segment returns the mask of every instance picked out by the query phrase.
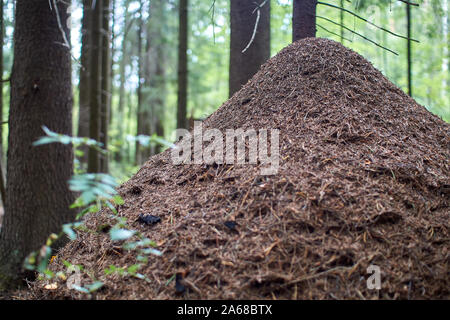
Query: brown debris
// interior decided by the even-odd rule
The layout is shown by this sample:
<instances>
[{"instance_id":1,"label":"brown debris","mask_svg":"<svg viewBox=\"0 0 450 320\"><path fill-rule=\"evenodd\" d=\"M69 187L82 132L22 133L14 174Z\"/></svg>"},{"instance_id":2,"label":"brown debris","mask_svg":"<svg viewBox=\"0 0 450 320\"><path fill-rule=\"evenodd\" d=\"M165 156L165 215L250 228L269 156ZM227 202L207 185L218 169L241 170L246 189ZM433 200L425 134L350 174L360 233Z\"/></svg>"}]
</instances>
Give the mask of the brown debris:
<instances>
[{"instance_id":1,"label":"brown debris","mask_svg":"<svg viewBox=\"0 0 450 320\"><path fill-rule=\"evenodd\" d=\"M129 266L136 263L136 253L116 250L106 234L83 234L60 251L58 258L81 264L106 285L92 297L100 299L409 299L450 298L449 246L450 126L418 104L389 81L363 57L335 42L323 39L304 39L289 46L265 64L252 80L204 122L204 128L217 128L224 131L229 128L280 128L280 167L277 176L260 176L258 165L195 165L173 166L167 151L150 159L135 176L118 189L125 200L118 213L135 222L142 212L161 217L161 222L149 228L136 222L130 224L158 244L163 257L151 256L148 265L139 271L150 279L150 283L135 278L104 274L103 270L110 265ZM42 283L36 282L32 290L33 298L86 298L82 294L68 290L63 284L52 290L45 290ZM381 267L382 290L369 290L366 285L367 267L372 264ZM106 212L87 219L88 226L94 229L107 221ZM55 263L52 268L61 269L61 263ZM228 220L236 223L226 226Z\"/></svg>"}]
</instances>

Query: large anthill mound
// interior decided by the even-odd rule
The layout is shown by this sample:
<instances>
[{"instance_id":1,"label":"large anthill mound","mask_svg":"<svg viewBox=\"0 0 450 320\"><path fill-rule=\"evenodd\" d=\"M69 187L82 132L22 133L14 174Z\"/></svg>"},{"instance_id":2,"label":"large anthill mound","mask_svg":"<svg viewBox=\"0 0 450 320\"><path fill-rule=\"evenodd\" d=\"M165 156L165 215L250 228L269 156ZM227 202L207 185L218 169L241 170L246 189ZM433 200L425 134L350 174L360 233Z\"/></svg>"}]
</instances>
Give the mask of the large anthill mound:
<instances>
[{"instance_id":1,"label":"large anthill mound","mask_svg":"<svg viewBox=\"0 0 450 320\"><path fill-rule=\"evenodd\" d=\"M151 158L132 179L118 189L126 201L118 212L132 221L131 226L157 242L164 256L151 256L149 263L140 272L150 278L150 283L134 278L103 274L108 265L129 266L136 263L136 254L116 248L106 235L82 234L62 250L51 268L62 269L62 259L82 265L106 285L93 296L98 299L164 299L168 298L221 299L388 298L449 298L450 279L449 264L450 126L418 104L389 81L363 57L335 42L323 39L305 39L289 46L265 64L252 80L204 122L204 129L263 128L280 130L280 167L277 175L261 176L259 165L173 165L168 151ZM36 298L86 297L79 292L69 291L62 281L57 290L46 290L39 281L33 290ZM369 264L380 266L382 290L369 290L367 284ZM162 221L151 228L136 221L140 213L158 215ZM176 295L175 281L169 281L177 272L184 279L185 293ZM108 220L106 212L88 219L88 226L94 228ZM237 226L224 222L235 220Z\"/></svg>"}]
</instances>

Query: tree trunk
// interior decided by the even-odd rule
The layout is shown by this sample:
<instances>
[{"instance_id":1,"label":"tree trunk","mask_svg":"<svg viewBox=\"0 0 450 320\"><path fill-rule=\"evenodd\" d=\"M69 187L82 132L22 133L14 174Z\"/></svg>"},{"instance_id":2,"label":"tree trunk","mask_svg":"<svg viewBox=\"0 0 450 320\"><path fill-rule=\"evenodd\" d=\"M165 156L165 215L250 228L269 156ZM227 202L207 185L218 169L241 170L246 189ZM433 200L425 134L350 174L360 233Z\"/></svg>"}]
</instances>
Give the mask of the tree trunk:
<instances>
[{"instance_id":1,"label":"tree trunk","mask_svg":"<svg viewBox=\"0 0 450 320\"><path fill-rule=\"evenodd\" d=\"M150 32L150 39L152 39L153 49L149 58L152 68L150 68L150 89L151 121L151 134L156 133L156 135L163 137L164 133L163 118L164 120L164 108L166 95L165 62L166 52L164 38L164 29L166 25L165 8L165 1L161 0L154 0L151 7ZM151 154L161 153L162 149L162 146L158 144L151 150Z\"/></svg>"},{"instance_id":2,"label":"tree trunk","mask_svg":"<svg viewBox=\"0 0 450 320\"><path fill-rule=\"evenodd\" d=\"M0 237L0 290L19 279L23 260L30 252L40 248L51 233L59 232L62 224L72 221L74 214L69 208L74 199L67 182L72 175L73 167L73 152L71 147L57 143L36 147L31 144L44 134L42 128L43 124L55 132L72 135L72 116L71 57L69 49L62 45L63 41L62 32L58 26L55 7L51 10L47 1L17 0L14 40L14 59L11 80L11 99L9 119L9 141L7 172L7 190L6 211ZM71 1L58 2L58 10L62 21L67 21L67 7ZM64 23L64 31L69 39L69 31Z\"/></svg>"},{"instance_id":3,"label":"tree trunk","mask_svg":"<svg viewBox=\"0 0 450 320\"><path fill-rule=\"evenodd\" d=\"M81 64L79 78L79 102L78 135L80 137L89 137L90 99L90 63L89 65L90 57L90 49L89 47L91 39L91 12L92 0L83 0L83 4L82 35L81 42L82 42L80 62ZM85 153L79 160L84 167L87 163L88 157L88 148L84 146L80 149Z\"/></svg>"},{"instance_id":4,"label":"tree trunk","mask_svg":"<svg viewBox=\"0 0 450 320\"><path fill-rule=\"evenodd\" d=\"M3 75L4 71L3 58L4 33L4 15L3 4L4 6L3 0L0 0L0 47L1 45L0 52L0 81L0 95L0 122L3 122ZM3 124L0 124L0 164L3 159Z\"/></svg>"},{"instance_id":5,"label":"tree trunk","mask_svg":"<svg viewBox=\"0 0 450 320\"><path fill-rule=\"evenodd\" d=\"M110 0L103 0L103 7L102 11L103 15L102 24L102 66L101 89L101 105L100 124L101 128L100 133L100 141L106 150L108 147L108 135L109 119L111 96L111 51L110 47L111 43L110 16L111 13L110 8ZM100 157L100 171L104 173L108 173L108 154L102 154Z\"/></svg>"},{"instance_id":6,"label":"tree trunk","mask_svg":"<svg viewBox=\"0 0 450 320\"><path fill-rule=\"evenodd\" d=\"M411 8L409 4L407 2L406 7L407 27L407 38L408 36L407 45L407 72L408 92L408 96L412 96L412 61L411 54L412 56L411 43L411 12Z\"/></svg>"},{"instance_id":7,"label":"tree trunk","mask_svg":"<svg viewBox=\"0 0 450 320\"><path fill-rule=\"evenodd\" d=\"M3 75L4 71L3 56L4 34L4 15L3 4L4 6L3 0L0 0L0 47L1 45L0 52L0 111L0 122L3 122ZM5 205L6 193L3 172L4 149L3 146L3 125L4 124L0 123L0 191L2 202L3 208Z\"/></svg>"},{"instance_id":8,"label":"tree trunk","mask_svg":"<svg viewBox=\"0 0 450 320\"><path fill-rule=\"evenodd\" d=\"M293 5L293 42L297 41L297 40L309 37L316 37L316 12L317 0L294 0Z\"/></svg>"},{"instance_id":9,"label":"tree trunk","mask_svg":"<svg viewBox=\"0 0 450 320\"><path fill-rule=\"evenodd\" d=\"M244 0L231 0L230 5L231 34L230 45L229 95L230 97L252 78L256 72L260 69L260 66L270 58L270 1L259 0L256 2ZM260 17L257 26L256 24L259 10ZM255 27L257 27L255 36L253 37ZM258 11L257 7L262 5ZM246 48L245 52L241 52Z\"/></svg>"},{"instance_id":10,"label":"tree trunk","mask_svg":"<svg viewBox=\"0 0 450 320\"><path fill-rule=\"evenodd\" d=\"M344 43L344 12L343 10L339 10L340 18L340 41L343 45ZM345 5L344 0L340 0L340 7L343 8L344 8Z\"/></svg>"},{"instance_id":11,"label":"tree trunk","mask_svg":"<svg viewBox=\"0 0 450 320\"><path fill-rule=\"evenodd\" d=\"M125 114L124 115L125 92L125 69L127 62L128 52L127 41L129 29L128 28L128 3L125 3L124 24L124 28L121 49L122 52L119 69L120 84L119 91L118 113L117 117L118 135L119 140L124 138L124 121L123 121ZM120 148L115 154L115 159L118 163L122 161L123 148Z\"/></svg>"},{"instance_id":12,"label":"tree trunk","mask_svg":"<svg viewBox=\"0 0 450 320\"><path fill-rule=\"evenodd\" d=\"M96 0L95 6L91 11L92 16L91 21L92 25L92 34L90 56L91 61L90 65L91 69L90 74L91 80L90 87L90 110L89 133L89 137L97 141L100 141L100 137L101 123L100 119L101 105L101 80L102 54L101 50L102 44L102 38L101 34L102 24L102 14L103 0ZM96 173L100 172L100 159L99 152L95 149L91 147L88 153L88 172L92 173Z\"/></svg>"},{"instance_id":13,"label":"tree trunk","mask_svg":"<svg viewBox=\"0 0 450 320\"><path fill-rule=\"evenodd\" d=\"M179 0L179 32L178 65L178 90L177 113L177 128L183 128L188 129L187 116L187 102L188 80L188 63L187 59L188 39L188 0Z\"/></svg>"},{"instance_id":14,"label":"tree trunk","mask_svg":"<svg viewBox=\"0 0 450 320\"><path fill-rule=\"evenodd\" d=\"M138 35L138 76L137 99L137 125L137 129L136 134L138 135L142 132L144 112L143 111L144 106L143 103L142 87L143 87L144 70L142 49L143 43L143 16L143 4L142 0L140 0ZM135 144L135 164L137 165L141 164L141 146L138 140Z\"/></svg>"}]
</instances>

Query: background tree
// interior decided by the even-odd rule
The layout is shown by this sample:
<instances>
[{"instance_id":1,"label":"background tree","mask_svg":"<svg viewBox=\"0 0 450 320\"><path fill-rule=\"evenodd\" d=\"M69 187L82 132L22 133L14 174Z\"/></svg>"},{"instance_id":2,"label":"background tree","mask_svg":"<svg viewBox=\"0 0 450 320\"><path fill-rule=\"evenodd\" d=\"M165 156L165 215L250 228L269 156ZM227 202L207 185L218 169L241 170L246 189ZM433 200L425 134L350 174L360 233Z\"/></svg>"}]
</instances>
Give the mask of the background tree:
<instances>
[{"instance_id":1,"label":"background tree","mask_svg":"<svg viewBox=\"0 0 450 320\"><path fill-rule=\"evenodd\" d=\"M178 88L177 121L177 128L188 128L187 113L187 105L188 83L188 62L187 58L188 42L188 0L179 0L179 14L178 59Z\"/></svg>"},{"instance_id":2,"label":"background tree","mask_svg":"<svg viewBox=\"0 0 450 320\"><path fill-rule=\"evenodd\" d=\"M89 131L89 137L97 141L100 141L101 124L100 118L102 101L101 93L102 85L101 77L102 73L102 36L103 0L96 0L94 5L91 8L91 21L92 35L90 43L90 78L91 76L89 99L90 108ZM100 162L100 156L98 151L93 148L89 148L88 155L88 172L95 173L101 171Z\"/></svg>"},{"instance_id":3,"label":"background tree","mask_svg":"<svg viewBox=\"0 0 450 320\"><path fill-rule=\"evenodd\" d=\"M9 117L9 141L7 172L7 188L6 211L0 236L0 288L18 279L24 257L41 246L50 234L59 231L62 224L71 221L74 217L69 207L74 199L66 183L72 174L73 154L71 147L58 144L47 145L33 148L32 143L43 135L43 124L54 131L70 135L72 130L71 115L72 110L71 57L69 48L64 45L63 33L69 40L69 31L65 25L58 26L56 12L60 15L62 21L67 21L67 7L70 1L60 2L51 11L48 1L17 0L16 6L13 71L11 77L11 97Z\"/></svg>"},{"instance_id":4,"label":"background tree","mask_svg":"<svg viewBox=\"0 0 450 320\"><path fill-rule=\"evenodd\" d=\"M90 87L91 79L90 75L91 67L89 62L91 57L90 50L91 34L92 30L91 21L92 0L83 0L82 4L83 6L83 13L81 33L81 52L79 74L79 83L78 87L79 91L79 101L78 134L79 137L89 137L90 103ZM87 165L88 149L84 146L80 148L84 153L83 157L80 158L80 162L84 165Z\"/></svg>"},{"instance_id":5,"label":"background tree","mask_svg":"<svg viewBox=\"0 0 450 320\"><path fill-rule=\"evenodd\" d=\"M229 96L231 97L236 92L258 71L260 67L270 56L270 1L260 0L257 2L242 0L230 0L230 25L231 29L230 40L230 62L229 85Z\"/></svg>"},{"instance_id":6,"label":"background tree","mask_svg":"<svg viewBox=\"0 0 450 320\"><path fill-rule=\"evenodd\" d=\"M411 9L410 4L409 2L405 4L406 11L407 29L407 75L408 89L408 95L412 97L412 61L411 54L412 56L411 43Z\"/></svg>"},{"instance_id":7,"label":"background tree","mask_svg":"<svg viewBox=\"0 0 450 320\"><path fill-rule=\"evenodd\" d=\"M292 36L293 38L293 42L297 41L297 40L309 37L316 37L316 12L317 0L293 0L293 16L292 20L293 30Z\"/></svg>"},{"instance_id":8,"label":"background tree","mask_svg":"<svg viewBox=\"0 0 450 320\"><path fill-rule=\"evenodd\" d=\"M108 130L110 118L111 100L111 59L111 32L110 25L111 7L110 0L103 0L102 7L102 33L101 31L102 41L101 51L102 55L101 76L101 101L100 124L100 141L106 150L108 147ZM108 173L109 169L108 165L109 161L107 153L100 156L100 172Z\"/></svg>"}]
</instances>

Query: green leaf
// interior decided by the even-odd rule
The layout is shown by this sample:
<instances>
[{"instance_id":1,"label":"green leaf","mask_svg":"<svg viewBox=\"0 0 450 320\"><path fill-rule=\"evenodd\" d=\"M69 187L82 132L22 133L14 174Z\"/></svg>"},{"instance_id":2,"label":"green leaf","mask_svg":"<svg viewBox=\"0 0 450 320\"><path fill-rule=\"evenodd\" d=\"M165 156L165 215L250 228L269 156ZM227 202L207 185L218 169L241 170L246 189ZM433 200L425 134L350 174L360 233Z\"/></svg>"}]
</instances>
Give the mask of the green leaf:
<instances>
[{"instance_id":1,"label":"green leaf","mask_svg":"<svg viewBox=\"0 0 450 320\"><path fill-rule=\"evenodd\" d=\"M89 294L90 293L89 289L82 287L81 287L77 285L73 285L72 288L80 292L81 292Z\"/></svg>"},{"instance_id":2,"label":"green leaf","mask_svg":"<svg viewBox=\"0 0 450 320\"><path fill-rule=\"evenodd\" d=\"M136 232L125 229L111 229L110 232L110 237L112 241L117 241L126 240L132 237Z\"/></svg>"},{"instance_id":3,"label":"green leaf","mask_svg":"<svg viewBox=\"0 0 450 320\"><path fill-rule=\"evenodd\" d=\"M72 228L72 224L64 224L63 227L63 232L68 236L71 241L76 240L77 236L75 232L74 232Z\"/></svg>"},{"instance_id":4,"label":"green leaf","mask_svg":"<svg viewBox=\"0 0 450 320\"><path fill-rule=\"evenodd\" d=\"M88 289L90 293L94 292L104 286L104 283L100 281L97 281L93 283L92 284L87 286Z\"/></svg>"},{"instance_id":5,"label":"green leaf","mask_svg":"<svg viewBox=\"0 0 450 320\"><path fill-rule=\"evenodd\" d=\"M162 252L158 250L149 248L145 249L142 249L142 254L152 254L158 256L162 256Z\"/></svg>"}]
</instances>

